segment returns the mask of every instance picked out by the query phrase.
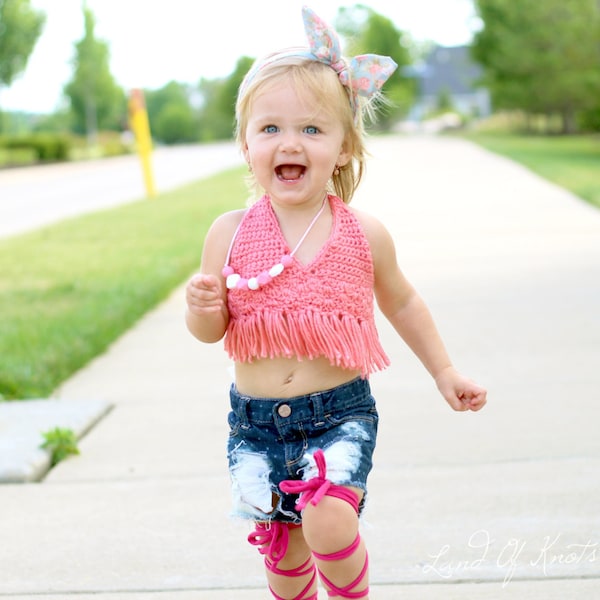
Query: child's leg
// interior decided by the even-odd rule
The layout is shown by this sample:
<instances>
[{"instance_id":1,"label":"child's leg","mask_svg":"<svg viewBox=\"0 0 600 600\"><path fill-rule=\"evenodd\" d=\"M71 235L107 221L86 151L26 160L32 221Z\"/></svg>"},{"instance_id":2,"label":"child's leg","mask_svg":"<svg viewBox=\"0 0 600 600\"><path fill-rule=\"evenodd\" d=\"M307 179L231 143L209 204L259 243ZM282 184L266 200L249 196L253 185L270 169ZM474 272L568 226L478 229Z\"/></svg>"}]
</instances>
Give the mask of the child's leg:
<instances>
[{"instance_id":1,"label":"child's leg","mask_svg":"<svg viewBox=\"0 0 600 600\"><path fill-rule=\"evenodd\" d=\"M305 542L301 527L275 522L267 525L263 524L257 524L257 528L247 539L254 545L260 546L258 551L265 556L265 567L270 590L276 600L317 600L317 584L316 569L310 550Z\"/></svg>"},{"instance_id":2,"label":"child's leg","mask_svg":"<svg viewBox=\"0 0 600 600\"><path fill-rule=\"evenodd\" d=\"M315 506L309 503L303 513L303 527L305 539L313 552L321 578L328 591L329 598L369 598L368 557L366 547L358 532L358 516L352 505L346 501L326 494ZM362 492L357 490L357 498L362 497Z\"/></svg>"},{"instance_id":3,"label":"child's leg","mask_svg":"<svg viewBox=\"0 0 600 600\"><path fill-rule=\"evenodd\" d=\"M368 557L365 545L358 532L358 519L359 505L363 492L355 488L336 485L326 478L326 467L324 453L319 449L314 456L319 473L307 481L285 481L280 484L281 489L287 492L301 494L297 505L302 511L304 537L316 560L321 577L328 591L328 597L347 598L367 598L369 593L368 568Z\"/></svg>"}]
</instances>

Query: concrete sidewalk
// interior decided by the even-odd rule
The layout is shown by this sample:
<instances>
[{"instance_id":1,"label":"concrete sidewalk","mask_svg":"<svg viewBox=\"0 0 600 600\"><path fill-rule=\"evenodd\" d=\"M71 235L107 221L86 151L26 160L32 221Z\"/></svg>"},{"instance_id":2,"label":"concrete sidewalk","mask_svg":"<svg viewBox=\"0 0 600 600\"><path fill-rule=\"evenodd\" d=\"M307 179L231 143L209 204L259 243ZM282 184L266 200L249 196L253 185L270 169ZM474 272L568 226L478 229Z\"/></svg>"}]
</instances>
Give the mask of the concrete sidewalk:
<instances>
[{"instance_id":1,"label":"concrete sidewalk","mask_svg":"<svg viewBox=\"0 0 600 600\"><path fill-rule=\"evenodd\" d=\"M600 381L600 212L518 166L457 139L391 137L371 142L373 158L356 203L383 219L396 239L400 265L428 302L458 368L489 388L489 404L480 414L457 414L448 409L420 364L403 345L388 324L380 320L380 334L394 364L371 380L381 416L380 436L363 529L371 557L372 599L591 599L600 596L600 406L598 392ZM162 599L267 600L260 557L244 540L249 526L228 519L229 489L225 456L228 362L221 347L198 344L184 328L182 287L100 357L58 389L56 396L66 401L99 398L115 407L80 443L81 455L59 464L41 483L0 486L0 598L47 598L121 600Z\"/></svg>"}]
</instances>

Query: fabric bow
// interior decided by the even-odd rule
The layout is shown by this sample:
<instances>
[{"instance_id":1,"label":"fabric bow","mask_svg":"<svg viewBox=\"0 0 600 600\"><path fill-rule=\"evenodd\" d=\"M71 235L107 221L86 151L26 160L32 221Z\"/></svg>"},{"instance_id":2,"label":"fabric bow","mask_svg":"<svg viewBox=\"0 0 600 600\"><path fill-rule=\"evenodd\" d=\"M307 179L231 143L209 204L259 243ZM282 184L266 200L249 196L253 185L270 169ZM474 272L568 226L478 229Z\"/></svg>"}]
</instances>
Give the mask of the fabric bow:
<instances>
[{"instance_id":1,"label":"fabric bow","mask_svg":"<svg viewBox=\"0 0 600 600\"><path fill-rule=\"evenodd\" d=\"M267 556L272 563L276 564L283 558L287 551L289 535L288 529L286 525L278 521L272 521L267 525L263 523L257 523L256 530L249 534L247 539L249 543L255 546L259 546L259 553Z\"/></svg>"},{"instance_id":2,"label":"fabric bow","mask_svg":"<svg viewBox=\"0 0 600 600\"><path fill-rule=\"evenodd\" d=\"M286 493L295 494L300 494L300 498L296 501L296 508L301 512L310 501L315 507L325 494L326 495L328 490L332 484L326 477L327 471L325 457L323 451L319 449L315 452L314 457L315 462L318 469L318 476L312 478L307 481L297 480L285 480L280 483L280 489Z\"/></svg>"},{"instance_id":3,"label":"fabric bow","mask_svg":"<svg viewBox=\"0 0 600 600\"><path fill-rule=\"evenodd\" d=\"M373 54L358 55L347 62L343 60L338 35L311 9L304 5L302 12L305 31L308 39L311 54L319 61L331 66L337 72L342 84L361 96L370 97L381 89L383 85L396 69L397 65L390 57Z\"/></svg>"}]
</instances>

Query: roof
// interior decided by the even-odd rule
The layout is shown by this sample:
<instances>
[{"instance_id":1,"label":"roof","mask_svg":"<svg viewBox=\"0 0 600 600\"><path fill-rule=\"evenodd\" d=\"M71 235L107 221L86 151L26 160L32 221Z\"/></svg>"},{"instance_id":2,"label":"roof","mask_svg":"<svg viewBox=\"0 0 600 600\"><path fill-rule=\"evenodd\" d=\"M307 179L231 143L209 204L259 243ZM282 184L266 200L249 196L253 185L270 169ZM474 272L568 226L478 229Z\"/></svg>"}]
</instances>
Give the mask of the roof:
<instances>
[{"instance_id":1,"label":"roof","mask_svg":"<svg viewBox=\"0 0 600 600\"><path fill-rule=\"evenodd\" d=\"M420 74L422 95L438 95L442 90L453 95L460 94L469 94L479 87L478 81L482 74L482 68L470 57L470 50L469 46L445 47L438 46L433 49L426 59Z\"/></svg>"}]
</instances>

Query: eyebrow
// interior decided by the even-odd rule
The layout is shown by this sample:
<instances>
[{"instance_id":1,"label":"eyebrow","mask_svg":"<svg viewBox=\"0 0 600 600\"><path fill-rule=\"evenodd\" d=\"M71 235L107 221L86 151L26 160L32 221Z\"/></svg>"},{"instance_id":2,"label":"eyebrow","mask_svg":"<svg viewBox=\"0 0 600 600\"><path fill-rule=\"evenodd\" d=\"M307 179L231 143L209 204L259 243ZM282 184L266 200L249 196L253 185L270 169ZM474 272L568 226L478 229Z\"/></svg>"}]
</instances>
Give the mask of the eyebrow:
<instances>
[{"instance_id":1,"label":"eyebrow","mask_svg":"<svg viewBox=\"0 0 600 600\"><path fill-rule=\"evenodd\" d=\"M258 122L272 122L281 121L282 119L286 119L297 125L304 126L312 124L325 124L330 122L330 118L325 114L313 114L301 119L295 117L283 116L279 114L269 113L265 113L261 114L254 114L250 120Z\"/></svg>"}]
</instances>

